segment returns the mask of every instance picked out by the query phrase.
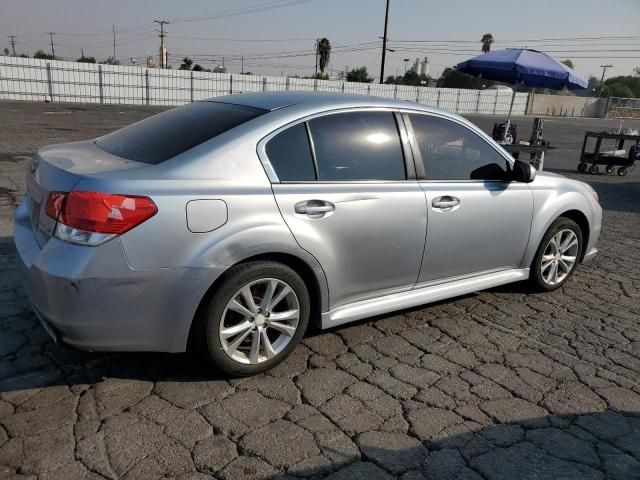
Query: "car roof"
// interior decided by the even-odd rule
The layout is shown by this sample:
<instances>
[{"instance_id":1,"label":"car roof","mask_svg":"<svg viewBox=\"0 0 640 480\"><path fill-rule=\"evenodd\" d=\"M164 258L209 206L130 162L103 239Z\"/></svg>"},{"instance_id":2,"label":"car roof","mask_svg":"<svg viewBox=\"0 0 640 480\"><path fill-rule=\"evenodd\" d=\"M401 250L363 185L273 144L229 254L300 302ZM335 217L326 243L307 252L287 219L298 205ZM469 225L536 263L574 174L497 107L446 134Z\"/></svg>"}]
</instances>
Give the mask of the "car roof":
<instances>
[{"instance_id":1,"label":"car roof","mask_svg":"<svg viewBox=\"0 0 640 480\"><path fill-rule=\"evenodd\" d=\"M417 108L433 111L439 111L419 104L402 100L397 100L380 97L365 95L323 92L285 91L277 91L273 92L266 92L244 93L221 96L205 100L207 101L228 103L264 109L271 111L294 105L306 105L318 108L335 108L356 106L381 106L401 108L409 105L413 108Z\"/></svg>"}]
</instances>

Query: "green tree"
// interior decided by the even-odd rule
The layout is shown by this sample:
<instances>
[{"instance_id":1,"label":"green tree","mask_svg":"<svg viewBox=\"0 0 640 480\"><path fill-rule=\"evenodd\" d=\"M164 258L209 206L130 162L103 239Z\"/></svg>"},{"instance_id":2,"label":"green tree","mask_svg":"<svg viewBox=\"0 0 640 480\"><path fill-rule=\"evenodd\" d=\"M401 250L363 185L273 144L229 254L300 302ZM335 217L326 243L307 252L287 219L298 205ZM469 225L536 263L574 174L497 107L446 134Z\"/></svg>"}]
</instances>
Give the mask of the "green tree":
<instances>
[{"instance_id":1,"label":"green tree","mask_svg":"<svg viewBox=\"0 0 640 480\"><path fill-rule=\"evenodd\" d=\"M404 77L391 75L386 78L384 83L387 84L402 84L403 78Z\"/></svg>"},{"instance_id":2,"label":"green tree","mask_svg":"<svg viewBox=\"0 0 640 480\"><path fill-rule=\"evenodd\" d=\"M345 79L349 82L355 82L370 83L374 80L368 76L368 72L366 66L362 66L364 67L355 68L348 72Z\"/></svg>"},{"instance_id":3,"label":"green tree","mask_svg":"<svg viewBox=\"0 0 640 480\"><path fill-rule=\"evenodd\" d=\"M179 70L191 70L193 65L193 60L188 57L184 57L182 63L179 68Z\"/></svg>"},{"instance_id":4,"label":"green tree","mask_svg":"<svg viewBox=\"0 0 640 480\"><path fill-rule=\"evenodd\" d=\"M10 52L8 48L4 48L4 54L5 56L9 56Z\"/></svg>"},{"instance_id":5,"label":"green tree","mask_svg":"<svg viewBox=\"0 0 640 480\"><path fill-rule=\"evenodd\" d=\"M626 85L619 83L615 83L611 84L605 84L603 87L601 96L608 97L608 96L617 97L630 98L634 97L633 91Z\"/></svg>"},{"instance_id":6,"label":"green tree","mask_svg":"<svg viewBox=\"0 0 640 480\"><path fill-rule=\"evenodd\" d=\"M640 98L640 77L630 76L618 76L616 77L612 77L606 80L602 88L601 96L611 96L632 98L630 97Z\"/></svg>"},{"instance_id":7,"label":"green tree","mask_svg":"<svg viewBox=\"0 0 640 480\"><path fill-rule=\"evenodd\" d=\"M495 84L496 82L484 79L478 78L460 71L453 68L446 68L438 80L437 86L443 88L455 88L478 89L483 89Z\"/></svg>"},{"instance_id":8,"label":"green tree","mask_svg":"<svg viewBox=\"0 0 640 480\"><path fill-rule=\"evenodd\" d=\"M208 69L207 69L198 64L195 64L192 69L194 71L198 71L209 72L212 70Z\"/></svg>"},{"instance_id":9,"label":"green tree","mask_svg":"<svg viewBox=\"0 0 640 480\"><path fill-rule=\"evenodd\" d=\"M589 76L587 89L583 89L575 90L574 93L578 96L584 97L595 96L599 93L600 89L600 79L592 75L593 76Z\"/></svg>"},{"instance_id":10,"label":"green tree","mask_svg":"<svg viewBox=\"0 0 640 480\"><path fill-rule=\"evenodd\" d=\"M75 61L82 63L96 63L96 61L95 57L89 56L83 56L78 59Z\"/></svg>"},{"instance_id":11,"label":"green tree","mask_svg":"<svg viewBox=\"0 0 640 480\"><path fill-rule=\"evenodd\" d=\"M570 68L573 69L575 68L573 63L572 60L568 59L566 59L561 62L561 63Z\"/></svg>"},{"instance_id":12,"label":"green tree","mask_svg":"<svg viewBox=\"0 0 640 480\"><path fill-rule=\"evenodd\" d=\"M319 73L306 77L302 77L305 78L315 79L322 80L328 80L329 76L327 73Z\"/></svg>"},{"instance_id":13,"label":"green tree","mask_svg":"<svg viewBox=\"0 0 640 480\"><path fill-rule=\"evenodd\" d=\"M120 61L118 60L114 57L113 56L109 56L105 61L99 63L113 65L120 65Z\"/></svg>"},{"instance_id":14,"label":"green tree","mask_svg":"<svg viewBox=\"0 0 640 480\"><path fill-rule=\"evenodd\" d=\"M320 72L324 74L325 69L330 61L331 47L330 41L326 38L322 38L318 43L318 51Z\"/></svg>"},{"instance_id":15,"label":"green tree","mask_svg":"<svg viewBox=\"0 0 640 480\"><path fill-rule=\"evenodd\" d=\"M54 60L55 58L54 56L50 54L45 52L41 49L39 49L33 56L33 58L39 59L50 60Z\"/></svg>"},{"instance_id":16,"label":"green tree","mask_svg":"<svg viewBox=\"0 0 640 480\"><path fill-rule=\"evenodd\" d=\"M494 38L491 33L487 33L482 36L481 41L482 45L481 49L483 53L487 53L491 51L491 46L494 42Z\"/></svg>"}]
</instances>

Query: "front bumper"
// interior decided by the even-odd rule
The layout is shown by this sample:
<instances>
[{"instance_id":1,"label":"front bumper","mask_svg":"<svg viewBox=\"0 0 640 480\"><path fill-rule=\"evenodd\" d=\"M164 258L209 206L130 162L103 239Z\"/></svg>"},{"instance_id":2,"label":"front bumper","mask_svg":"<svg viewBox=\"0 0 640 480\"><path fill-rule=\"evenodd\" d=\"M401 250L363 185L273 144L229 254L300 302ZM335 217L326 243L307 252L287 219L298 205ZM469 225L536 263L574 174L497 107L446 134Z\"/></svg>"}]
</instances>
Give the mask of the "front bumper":
<instances>
[{"instance_id":1,"label":"front bumper","mask_svg":"<svg viewBox=\"0 0 640 480\"><path fill-rule=\"evenodd\" d=\"M30 301L36 314L49 332L64 342L82 349L108 351L155 351L176 352L185 351L190 326L198 304L219 273L214 269L167 268L136 270L128 265L119 238L96 247L75 245L51 238L40 248L33 233L25 200L16 211L14 223L14 239L18 253L18 268Z\"/></svg>"}]
</instances>

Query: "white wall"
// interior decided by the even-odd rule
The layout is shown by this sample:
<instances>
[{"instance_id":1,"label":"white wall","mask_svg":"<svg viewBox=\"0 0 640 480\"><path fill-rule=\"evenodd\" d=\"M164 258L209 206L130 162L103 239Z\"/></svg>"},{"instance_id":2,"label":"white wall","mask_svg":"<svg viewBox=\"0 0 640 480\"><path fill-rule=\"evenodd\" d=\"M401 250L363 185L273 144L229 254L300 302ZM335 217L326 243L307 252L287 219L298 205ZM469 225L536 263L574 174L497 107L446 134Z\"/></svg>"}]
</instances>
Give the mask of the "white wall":
<instances>
[{"instance_id":1,"label":"white wall","mask_svg":"<svg viewBox=\"0 0 640 480\"><path fill-rule=\"evenodd\" d=\"M166 69L149 69L138 66L118 66L0 56L0 99L41 101L49 98L53 101L116 104L180 105L192 101L234 93L264 91L291 90L337 92L362 94L401 99L428 105L459 113L508 114L512 93L498 90L477 90L417 87L266 76L183 71ZM528 94L517 92L513 109L513 115L524 115L526 110Z\"/></svg>"}]
</instances>

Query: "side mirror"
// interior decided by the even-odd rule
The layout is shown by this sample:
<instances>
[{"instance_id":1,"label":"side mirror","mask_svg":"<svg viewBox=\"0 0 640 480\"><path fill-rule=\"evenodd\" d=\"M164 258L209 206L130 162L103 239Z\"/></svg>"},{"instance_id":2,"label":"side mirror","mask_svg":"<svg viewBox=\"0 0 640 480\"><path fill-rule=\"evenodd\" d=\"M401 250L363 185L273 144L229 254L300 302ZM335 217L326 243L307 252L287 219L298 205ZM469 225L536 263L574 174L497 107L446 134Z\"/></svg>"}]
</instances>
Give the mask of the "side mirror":
<instances>
[{"instance_id":1,"label":"side mirror","mask_svg":"<svg viewBox=\"0 0 640 480\"><path fill-rule=\"evenodd\" d=\"M532 165L527 162L517 159L514 163L512 169L511 176L511 180L524 183L531 183L535 179L536 173L536 169Z\"/></svg>"}]
</instances>

